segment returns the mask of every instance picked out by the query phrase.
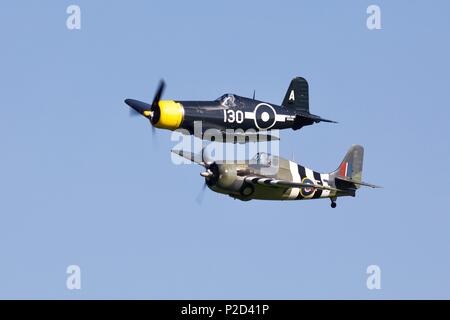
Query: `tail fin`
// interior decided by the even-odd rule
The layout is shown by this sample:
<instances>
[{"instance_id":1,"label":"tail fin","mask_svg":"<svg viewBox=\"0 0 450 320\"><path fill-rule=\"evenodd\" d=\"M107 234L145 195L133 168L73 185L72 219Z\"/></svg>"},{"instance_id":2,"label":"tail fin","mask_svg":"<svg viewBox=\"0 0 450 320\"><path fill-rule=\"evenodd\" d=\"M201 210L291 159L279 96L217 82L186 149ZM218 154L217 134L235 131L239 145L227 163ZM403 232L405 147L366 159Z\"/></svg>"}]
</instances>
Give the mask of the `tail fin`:
<instances>
[{"instance_id":1,"label":"tail fin","mask_svg":"<svg viewBox=\"0 0 450 320\"><path fill-rule=\"evenodd\" d=\"M348 151L346 155L342 161L339 167L334 172L330 173L330 178L334 179L335 185L337 189L353 192L361 186L365 186L375 188L382 188L379 186L367 183L362 181L363 162L364 152L364 148L359 145L353 145Z\"/></svg>"},{"instance_id":2,"label":"tail fin","mask_svg":"<svg viewBox=\"0 0 450 320\"><path fill-rule=\"evenodd\" d=\"M308 83L305 79L301 77L297 77L292 80L284 98L282 105L286 107L290 107L294 108L298 111L309 113L309 88Z\"/></svg>"},{"instance_id":3,"label":"tail fin","mask_svg":"<svg viewBox=\"0 0 450 320\"><path fill-rule=\"evenodd\" d=\"M339 176L348 178L353 180L357 182L361 182L362 178L363 162L364 152L364 148L359 145L353 145L348 151L346 155L340 165L338 170L339 172Z\"/></svg>"},{"instance_id":4,"label":"tail fin","mask_svg":"<svg viewBox=\"0 0 450 320\"><path fill-rule=\"evenodd\" d=\"M324 122L337 123L334 121L322 118L309 112L309 86L307 80L301 77L297 77L292 80L284 98L282 105L288 108L291 108L295 110L296 115L292 129L297 130L305 126L311 125L315 123Z\"/></svg>"},{"instance_id":5,"label":"tail fin","mask_svg":"<svg viewBox=\"0 0 450 320\"><path fill-rule=\"evenodd\" d=\"M359 145L353 145L348 151L338 168L333 172L330 175L334 177L336 186L339 189L348 190L346 189L351 189L355 190L359 188L362 183L362 174L363 166L364 148Z\"/></svg>"}]
</instances>

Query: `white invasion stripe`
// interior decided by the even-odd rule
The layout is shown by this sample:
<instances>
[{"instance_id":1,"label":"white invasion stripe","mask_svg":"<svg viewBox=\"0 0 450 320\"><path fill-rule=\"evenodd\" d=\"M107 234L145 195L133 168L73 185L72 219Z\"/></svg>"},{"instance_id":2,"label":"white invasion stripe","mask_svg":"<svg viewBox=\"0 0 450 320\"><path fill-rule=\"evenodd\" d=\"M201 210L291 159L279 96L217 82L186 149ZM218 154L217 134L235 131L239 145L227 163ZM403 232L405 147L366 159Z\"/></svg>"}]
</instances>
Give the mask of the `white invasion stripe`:
<instances>
[{"instance_id":1,"label":"white invasion stripe","mask_svg":"<svg viewBox=\"0 0 450 320\"><path fill-rule=\"evenodd\" d=\"M245 119L255 119L255 113L253 112L245 112Z\"/></svg>"},{"instance_id":2,"label":"white invasion stripe","mask_svg":"<svg viewBox=\"0 0 450 320\"><path fill-rule=\"evenodd\" d=\"M307 178L311 180L312 181L316 184L317 182L315 181L313 171L310 169L305 167L305 171Z\"/></svg>"},{"instance_id":3,"label":"white invasion stripe","mask_svg":"<svg viewBox=\"0 0 450 320\"><path fill-rule=\"evenodd\" d=\"M323 182L324 187L325 186L329 186L329 182L328 184L329 178L329 174L321 174L321 178ZM330 194L330 190L323 190L321 196L322 197L328 197Z\"/></svg>"},{"instance_id":4,"label":"white invasion stripe","mask_svg":"<svg viewBox=\"0 0 450 320\"><path fill-rule=\"evenodd\" d=\"M295 162L289 161L291 176L292 174L292 181L295 182L301 182L300 175L298 170L298 166ZM299 193L300 189L298 188L291 188L290 194L289 195L289 199L296 199Z\"/></svg>"}]
</instances>

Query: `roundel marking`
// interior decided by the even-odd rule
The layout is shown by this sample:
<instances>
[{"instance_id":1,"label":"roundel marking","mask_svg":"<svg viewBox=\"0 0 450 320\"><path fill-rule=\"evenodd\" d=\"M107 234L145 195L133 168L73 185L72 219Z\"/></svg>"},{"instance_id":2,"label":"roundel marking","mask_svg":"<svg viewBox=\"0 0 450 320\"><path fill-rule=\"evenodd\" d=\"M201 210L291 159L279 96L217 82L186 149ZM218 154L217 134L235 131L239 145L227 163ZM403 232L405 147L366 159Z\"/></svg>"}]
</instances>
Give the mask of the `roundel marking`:
<instances>
[{"instance_id":1,"label":"roundel marking","mask_svg":"<svg viewBox=\"0 0 450 320\"><path fill-rule=\"evenodd\" d=\"M276 122L276 116L277 114L274 108L270 105L266 103L260 103L255 107L254 111L255 119L254 117L255 125L258 129L264 130L267 130L271 128Z\"/></svg>"},{"instance_id":2,"label":"roundel marking","mask_svg":"<svg viewBox=\"0 0 450 320\"><path fill-rule=\"evenodd\" d=\"M315 192L315 189L311 187L302 187L304 188L300 188L300 192L303 197L305 198L309 198L313 196ZM313 184L315 183L310 179L306 177L302 179L302 183Z\"/></svg>"}]
</instances>

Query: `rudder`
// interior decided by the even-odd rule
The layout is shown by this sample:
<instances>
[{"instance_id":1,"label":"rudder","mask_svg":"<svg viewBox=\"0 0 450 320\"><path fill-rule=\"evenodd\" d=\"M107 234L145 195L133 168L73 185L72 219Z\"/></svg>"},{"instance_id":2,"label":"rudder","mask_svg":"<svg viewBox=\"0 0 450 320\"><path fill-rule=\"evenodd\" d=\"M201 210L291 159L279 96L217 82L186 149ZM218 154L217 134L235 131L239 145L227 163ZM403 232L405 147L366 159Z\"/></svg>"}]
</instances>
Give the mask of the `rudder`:
<instances>
[{"instance_id":1,"label":"rudder","mask_svg":"<svg viewBox=\"0 0 450 320\"><path fill-rule=\"evenodd\" d=\"M341 177L345 178L350 179L356 182L361 182L362 180L363 161L364 153L364 148L360 145L353 145L348 151L346 155L342 161L338 169L332 173L336 177Z\"/></svg>"},{"instance_id":2,"label":"rudder","mask_svg":"<svg viewBox=\"0 0 450 320\"><path fill-rule=\"evenodd\" d=\"M329 180L340 192L344 192L344 195L348 195L355 196L356 190L363 186L374 188L382 188L376 185L365 182L362 181L363 160L364 156L364 148L359 145L353 145L349 150L340 165L336 170L329 174L330 178Z\"/></svg>"},{"instance_id":3,"label":"rudder","mask_svg":"<svg viewBox=\"0 0 450 320\"><path fill-rule=\"evenodd\" d=\"M284 98L282 105L286 107L290 107L294 108L298 111L302 111L308 113L309 113L309 86L307 80L301 77L297 77L292 80Z\"/></svg>"}]
</instances>

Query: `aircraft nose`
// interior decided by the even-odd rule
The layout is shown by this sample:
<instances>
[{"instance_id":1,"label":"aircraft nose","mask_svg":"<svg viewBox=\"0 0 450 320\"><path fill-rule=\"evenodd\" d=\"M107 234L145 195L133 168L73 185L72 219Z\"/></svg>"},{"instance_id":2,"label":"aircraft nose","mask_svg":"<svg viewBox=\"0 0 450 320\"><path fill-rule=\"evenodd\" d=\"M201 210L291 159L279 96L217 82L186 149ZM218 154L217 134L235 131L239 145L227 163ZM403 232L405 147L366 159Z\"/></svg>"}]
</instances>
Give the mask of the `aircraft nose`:
<instances>
[{"instance_id":1,"label":"aircraft nose","mask_svg":"<svg viewBox=\"0 0 450 320\"><path fill-rule=\"evenodd\" d=\"M146 111L150 111L151 107L151 105L138 100L130 99L126 99L124 102L130 107L134 110L140 114L145 116L144 112Z\"/></svg>"}]
</instances>

